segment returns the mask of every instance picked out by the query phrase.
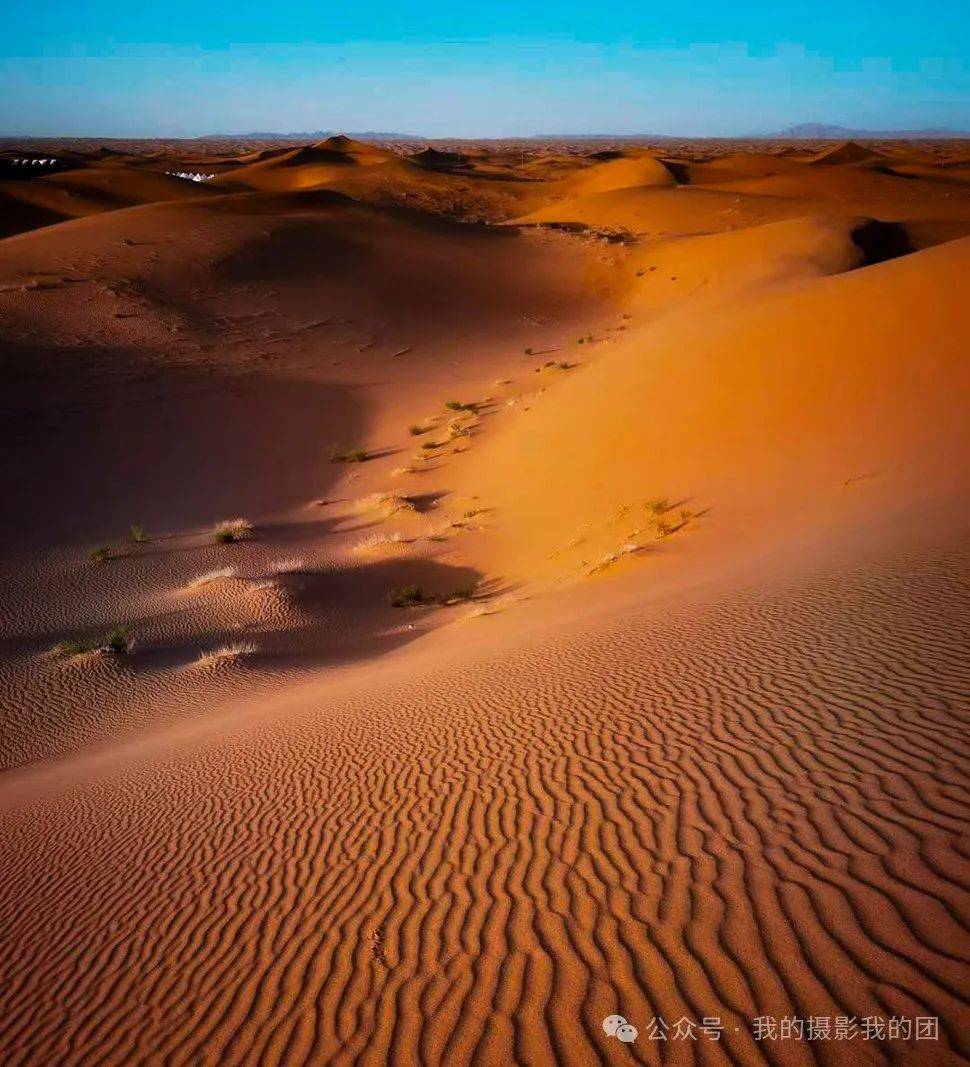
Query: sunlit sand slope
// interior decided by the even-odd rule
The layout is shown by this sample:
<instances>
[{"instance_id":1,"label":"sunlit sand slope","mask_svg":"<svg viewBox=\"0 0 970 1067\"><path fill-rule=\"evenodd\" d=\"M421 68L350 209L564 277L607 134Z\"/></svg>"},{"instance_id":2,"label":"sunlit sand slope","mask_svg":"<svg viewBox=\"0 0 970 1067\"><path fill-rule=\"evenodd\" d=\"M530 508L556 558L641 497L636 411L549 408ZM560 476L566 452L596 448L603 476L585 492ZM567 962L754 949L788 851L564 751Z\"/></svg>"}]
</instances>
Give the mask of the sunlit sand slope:
<instances>
[{"instance_id":1,"label":"sunlit sand slope","mask_svg":"<svg viewBox=\"0 0 970 1067\"><path fill-rule=\"evenodd\" d=\"M628 543L661 555L682 550L657 545L648 527L647 501L666 498L671 509L666 521L680 524L680 507L691 511L684 537L695 531L696 549L733 566L787 540L803 551L844 544L852 529L867 530L862 555L924 524L959 525L968 479L965 460L970 443L966 406L970 312L955 279L967 270L970 242L963 240L859 270L799 282L761 296L703 310L691 302L646 330L627 334L584 367L588 348L573 348L581 364L554 390L520 411L475 457L466 484L496 511L493 565L513 574L573 573ZM644 287L667 285L660 274L641 278Z\"/></svg>"}]
</instances>

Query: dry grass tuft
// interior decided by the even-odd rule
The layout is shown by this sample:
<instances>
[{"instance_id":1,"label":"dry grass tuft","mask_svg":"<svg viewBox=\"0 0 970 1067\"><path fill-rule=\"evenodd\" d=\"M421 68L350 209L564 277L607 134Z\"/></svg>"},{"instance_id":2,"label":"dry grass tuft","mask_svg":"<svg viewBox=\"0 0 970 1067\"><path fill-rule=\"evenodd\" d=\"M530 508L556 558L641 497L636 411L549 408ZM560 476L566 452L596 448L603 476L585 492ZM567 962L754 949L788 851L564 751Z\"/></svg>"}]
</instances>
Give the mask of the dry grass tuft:
<instances>
[{"instance_id":1,"label":"dry grass tuft","mask_svg":"<svg viewBox=\"0 0 970 1067\"><path fill-rule=\"evenodd\" d=\"M236 519L223 520L216 525L213 530L214 540L218 543L234 543L250 538L254 529L252 523L243 518L234 518Z\"/></svg>"},{"instance_id":2,"label":"dry grass tuft","mask_svg":"<svg viewBox=\"0 0 970 1067\"><path fill-rule=\"evenodd\" d=\"M400 546L409 543L401 532L393 532L376 532L363 539L355 545L355 551L362 552L371 552Z\"/></svg>"},{"instance_id":3,"label":"dry grass tuft","mask_svg":"<svg viewBox=\"0 0 970 1067\"><path fill-rule=\"evenodd\" d=\"M361 463L366 461L369 457L367 452L363 448L356 447L343 450L335 449L331 454L331 460L336 462L353 463Z\"/></svg>"},{"instance_id":4,"label":"dry grass tuft","mask_svg":"<svg viewBox=\"0 0 970 1067\"><path fill-rule=\"evenodd\" d=\"M48 655L57 658L76 656L88 653L96 653L120 655L129 653L132 649L133 642L125 628L118 626L99 638L89 639L77 639L57 644L49 650Z\"/></svg>"},{"instance_id":5,"label":"dry grass tuft","mask_svg":"<svg viewBox=\"0 0 970 1067\"><path fill-rule=\"evenodd\" d=\"M210 651L201 653L195 665L201 667L213 666L223 663L233 663L246 656L257 653L257 646L249 642L239 642L229 645L225 645Z\"/></svg>"},{"instance_id":6,"label":"dry grass tuft","mask_svg":"<svg viewBox=\"0 0 970 1067\"><path fill-rule=\"evenodd\" d=\"M392 590L388 595L389 604L393 607L398 608L417 607L431 602L435 599L426 594L419 586L409 585L401 588Z\"/></svg>"},{"instance_id":7,"label":"dry grass tuft","mask_svg":"<svg viewBox=\"0 0 970 1067\"><path fill-rule=\"evenodd\" d=\"M392 492L374 493L367 497L362 498L356 502L357 511L378 511L388 516L402 512L411 512L415 511L414 505L409 498L401 494Z\"/></svg>"},{"instance_id":8,"label":"dry grass tuft","mask_svg":"<svg viewBox=\"0 0 970 1067\"><path fill-rule=\"evenodd\" d=\"M237 577L236 567L224 567L201 574L189 582L187 588L193 590L202 588L212 583Z\"/></svg>"}]
</instances>

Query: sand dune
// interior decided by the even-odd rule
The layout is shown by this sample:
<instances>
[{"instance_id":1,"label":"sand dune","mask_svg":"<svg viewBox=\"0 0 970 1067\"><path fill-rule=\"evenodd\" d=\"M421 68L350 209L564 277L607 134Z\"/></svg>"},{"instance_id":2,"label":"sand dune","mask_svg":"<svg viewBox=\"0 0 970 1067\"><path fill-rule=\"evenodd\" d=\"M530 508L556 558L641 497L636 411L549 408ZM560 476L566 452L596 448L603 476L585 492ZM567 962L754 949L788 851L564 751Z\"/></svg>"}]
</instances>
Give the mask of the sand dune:
<instances>
[{"instance_id":1,"label":"sand dune","mask_svg":"<svg viewBox=\"0 0 970 1067\"><path fill-rule=\"evenodd\" d=\"M598 164L574 179L574 186L582 193L586 194L606 192L618 189L647 186L675 185L675 175L661 162L649 155L644 155L631 158L622 158Z\"/></svg>"},{"instance_id":2,"label":"sand dune","mask_svg":"<svg viewBox=\"0 0 970 1067\"><path fill-rule=\"evenodd\" d=\"M611 1055L599 1021L619 1009L645 1032L649 1019L721 1017L725 1054L737 1062L960 1063L965 1020L962 834L967 620L966 562L935 555L815 578L809 586L738 595L719 605L633 614L611 627L460 659L359 682L297 691L287 707L237 708L200 742L158 741L159 750L121 751L69 775L11 780L3 791L2 1045L7 1062L368 1062L595 1062ZM750 1018L766 1016L940 1015L942 1038L927 1050L912 1042L759 1046L751 1037ZM662 1062L645 1044L643 1062Z\"/></svg>"},{"instance_id":3,"label":"sand dune","mask_svg":"<svg viewBox=\"0 0 970 1067\"><path fill-rule=\"evenodd\" d=\"M966 361L970 322L960 286L970 255L970 202L958 149L903 146L617 146L371 145L336 136L316 144L80 149L61 173L0 182L11 235L0 241L0 493L8 520L0 531L0 1055L3 1065L186 1064L956 1064L968 1061L967 673L970 666ZM757 1018L852 1019L853 1034L758 1037ZM634 1043L608 1036L602 1020L619 1013L640 1032ZM200 186L163 173L199 167L219 176ZM915 1040L914 1018L938 1020L935 1039Z\"/></svg>"},{"instance_id":4,"label":"sand dune","mask_svg":"<svg viewBox=\"0 0 970 1067\"><path fill-rule=\"evenodd\" d=\"M703 318L692 301L650 329L647 341L637 333L617 341L587 369L582 364L559 386L554 401L539 399L471 462L468 485L502 515L498 559L517 573L583 568L631 543L656 550L643 498L667 498L677 524L676 501L700 512L720 501L709 522L697 520L698 536L723 564L725 536L741 554L758 553L763 542L776 547L783 530L799 540L803 553L810 536L843 546L846 523L866 523L868 548L927 520L926 508L947 508L931 520L948 524L961 519L968 486L965 463L970 437L964 401L970 387L962 340L970 334L970 318L961 293L950 283L968 261L970 241L963 240L868 268L801 283L775 295L742 301ZM645 274L642 285L665 284ZM558 458L550 466L546 449Z\"/></svg>"}]
</instances>

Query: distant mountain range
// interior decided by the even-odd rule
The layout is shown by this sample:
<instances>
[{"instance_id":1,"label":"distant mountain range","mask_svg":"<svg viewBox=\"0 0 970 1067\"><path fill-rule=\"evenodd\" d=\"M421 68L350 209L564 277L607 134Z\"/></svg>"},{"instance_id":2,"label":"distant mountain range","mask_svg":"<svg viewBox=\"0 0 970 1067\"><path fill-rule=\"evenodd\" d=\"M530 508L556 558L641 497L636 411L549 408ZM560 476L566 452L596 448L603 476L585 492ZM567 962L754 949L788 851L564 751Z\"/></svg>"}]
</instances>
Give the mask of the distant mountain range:
<instances>
[{"instance_id":1,"label":"distant mountain range","mask_svg":"<svg viewBox=\"0 0 970 1067\"><path fill-rule=\"evenodd\" d=\"M770 133L702 138L657 134L563 133L501 138L431 138L421 135L390 131L373 131L351 132L339 130L285 131L256 131L236 134L216 133L188 139L202 141L259 141L276 140L312 142L341 134L357 141L406 142L457 141L614 141L618 142L708 140L827 140L889 139L908 140L957 138L970 137L970 132L943 128L892 130L859 129L824 123L803 123Z\"/></svg>"},{"instance_id":2,"label":"distant mountain range","mask_svg":"<svg viewBox=\"0 0 970 1067\"><path fill-rule=\"evenodd\" d=\"M880 130L848 128L836 125L816 123L804 123L774 133L753 135L760 139L847 140L854 139L921 139L970 137L970 133L951 129L931 128L908 130Z\"/></svg>"},{"instance_id":3,"label":"distant mountain range","mask_svg":"<svg viewBox=\"0 0 970 1067\"><path fill-rule=\"evenodd\" d=\"M235 134L218 133L196 137L190 139L203 141L220 140L294 140L317 141L340 135L359 141L377 140L382 141L423 141L428 139L423 136L396 132L367 131L361 132L350 132L339 130L316 130L311 131L277 132L258 131Z\"/></svg>"}]
</instances>

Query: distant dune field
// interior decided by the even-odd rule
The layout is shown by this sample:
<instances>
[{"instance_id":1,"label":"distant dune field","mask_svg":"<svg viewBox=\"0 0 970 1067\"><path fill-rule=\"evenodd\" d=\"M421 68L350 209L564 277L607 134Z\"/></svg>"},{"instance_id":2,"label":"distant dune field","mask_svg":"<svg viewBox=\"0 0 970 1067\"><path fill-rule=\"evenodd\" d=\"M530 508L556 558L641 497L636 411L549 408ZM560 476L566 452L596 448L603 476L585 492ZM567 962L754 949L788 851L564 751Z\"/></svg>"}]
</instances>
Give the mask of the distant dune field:
<instances>
[{"instance_id":1,"label":"distant dune field","mask_svg":"<svg viewBox=\"0 0 970 1067\"><path fill-rule=\"evenodd\" d=\"M0 501L0 1064L250 1064L962 1064L970 1058L968 895L968 464L970 188L963 143L406 145L333 138L310 145L13 146L0 152Z\"/></svg>"}]
</instances>

